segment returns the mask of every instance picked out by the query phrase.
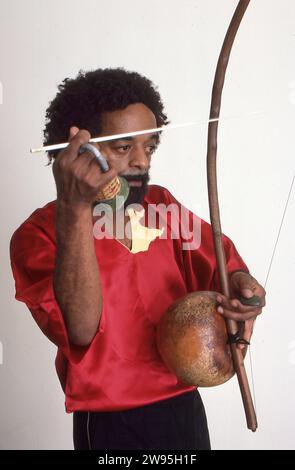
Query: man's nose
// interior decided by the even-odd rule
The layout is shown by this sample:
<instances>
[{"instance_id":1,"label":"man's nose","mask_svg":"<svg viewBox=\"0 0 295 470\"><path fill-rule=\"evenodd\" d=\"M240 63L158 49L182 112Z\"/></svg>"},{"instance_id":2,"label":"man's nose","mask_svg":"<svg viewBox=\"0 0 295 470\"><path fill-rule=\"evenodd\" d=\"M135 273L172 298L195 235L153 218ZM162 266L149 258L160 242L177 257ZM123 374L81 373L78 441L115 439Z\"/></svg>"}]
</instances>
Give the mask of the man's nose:
<instances>
[{"instance_id":1,"label":"man's nose","mask_svg":"<svg viewBox=\"0 0 295 470\"><path fill-rule=\"evenodd\" d=\"M144 170L148 169L149 165L149 156L146 152L144 148L134 148L131 153L130 156L129 166L134 167L136 167L142 170Z\"/></svg>"}]
</instances>

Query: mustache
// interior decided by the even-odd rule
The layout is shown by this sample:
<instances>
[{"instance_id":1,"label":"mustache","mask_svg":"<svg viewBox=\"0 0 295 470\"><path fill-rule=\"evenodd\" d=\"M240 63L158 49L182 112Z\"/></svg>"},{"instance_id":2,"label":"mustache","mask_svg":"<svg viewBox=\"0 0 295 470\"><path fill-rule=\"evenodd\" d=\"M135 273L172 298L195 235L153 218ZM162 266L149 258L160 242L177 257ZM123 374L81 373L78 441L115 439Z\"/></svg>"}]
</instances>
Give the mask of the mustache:
<instances>
[{"instance_id":1,"label":"mustache","mask_svg":"<svg viewBox=\"0 0 295 470\"><path fill-rule=\"evenodd\" d=\"M120 175L123 177L128 181L142 181L144 183L149 181L150 177L149 173L144 173L146 174L132 175Z\"/></svg>"}]
</instances>

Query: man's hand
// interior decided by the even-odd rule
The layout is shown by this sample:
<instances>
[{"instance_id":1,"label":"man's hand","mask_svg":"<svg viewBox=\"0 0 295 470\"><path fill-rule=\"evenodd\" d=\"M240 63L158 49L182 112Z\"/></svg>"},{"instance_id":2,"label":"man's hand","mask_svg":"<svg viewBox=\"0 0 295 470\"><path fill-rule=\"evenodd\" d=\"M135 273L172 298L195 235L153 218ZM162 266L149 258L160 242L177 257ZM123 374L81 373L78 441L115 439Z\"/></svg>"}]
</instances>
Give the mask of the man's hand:
<instances>
[{"instance_id":1,"label":"man's hand","mask_svg":"<svg viewBox=\"0 0 295 470\"><path fill-rule=\"evenodd\" d=\"M258 282L258 281L249 274L241 271L236 271L230 275L230 287L232 295L231 300L219 293L216 301L220 304L217 309L220 314L224 315L224 317L237 321L240 325L240 337L249 342L251 338L256 317L262 312L262 309L265 305L265 290ZM260 302L259 306L249 306L243 305L239 299L241 297L248 299L252 298L254 295L260 297ZM240 349L245 348L245 344L237 344Z\"/></svg>"},{"instance_id":2,"label":"man's hand","mask_svg":"<svg viewBox=\"0 0 295 470\"><path fill-rule=\"evenodd\" d=\"M112 168L106 173L102 172L95 156L89 152L85 152L80 155L79 152L80 146L88 142L90 138L89 132L85 130L80 130L75 127L71 127L69 136L70 144L62 151L58 154L53 164L53 172L57 189L57 199L71 205L82 204L89 205L95 201L100 190L110 182L118 173Z\"/></svg>"}]
</instances>

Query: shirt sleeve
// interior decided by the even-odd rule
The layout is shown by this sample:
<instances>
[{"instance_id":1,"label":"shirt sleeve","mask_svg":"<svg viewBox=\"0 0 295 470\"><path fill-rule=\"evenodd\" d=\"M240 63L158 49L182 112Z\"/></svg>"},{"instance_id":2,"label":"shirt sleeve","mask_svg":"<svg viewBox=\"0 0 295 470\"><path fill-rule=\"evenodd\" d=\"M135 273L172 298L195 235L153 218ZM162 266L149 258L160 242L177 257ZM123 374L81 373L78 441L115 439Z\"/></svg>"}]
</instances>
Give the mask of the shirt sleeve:
<instances>
[{"instance_id":1,"label":"shirt sleeve","mask_svg":"<svg viewBox=\"0 0 295 470\"><path fill-rule=\"evenodd\" d=\"M18 228L12 237L10 245L10 251L11 265L15 283L16 299L25 303L30 311L34 319L42 331L50 341L54 343L68 360L74 362L79 362L82 358L89 347L81 347L70 344L69 338L62 314L55 297L53 286L53 275L55 267L56 247L54 242L43 228L31 222L26 222Z\"/></svg>"}]
</instances>

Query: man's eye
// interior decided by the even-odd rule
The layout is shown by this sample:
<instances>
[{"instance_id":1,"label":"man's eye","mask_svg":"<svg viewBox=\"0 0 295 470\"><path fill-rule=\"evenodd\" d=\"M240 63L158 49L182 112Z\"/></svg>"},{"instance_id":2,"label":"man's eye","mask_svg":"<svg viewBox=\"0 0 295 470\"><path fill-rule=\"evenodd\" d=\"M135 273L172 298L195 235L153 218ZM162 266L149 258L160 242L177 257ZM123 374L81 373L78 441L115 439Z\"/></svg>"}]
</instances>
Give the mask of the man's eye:
<instances>
[{"instance_id":1,"label":"man's eye","mask_svg":"<svg viewBox=\"0 0 295 470\"><path fill-rule=\"evenodd\" d=\"M156 145L151 145L147 147L147 150L149 154L150 154L154 153L156 149Z\"/></svg>"},{"instance_id":2,"label":"man's eye","mask_svg":"<svg viewBox=\"0 0 295 470\"><path fill-rule=\"evenodd\" d=\"M124 153L126 152L130 149L130 145L126 145L122 146L116 147L116 151L120 153Z\"/></svg>"}]
</instances>

